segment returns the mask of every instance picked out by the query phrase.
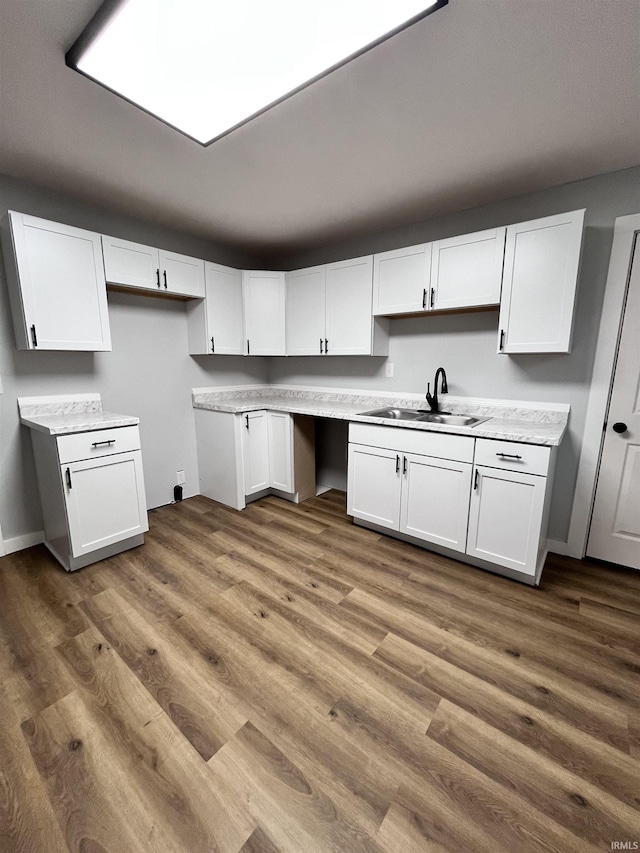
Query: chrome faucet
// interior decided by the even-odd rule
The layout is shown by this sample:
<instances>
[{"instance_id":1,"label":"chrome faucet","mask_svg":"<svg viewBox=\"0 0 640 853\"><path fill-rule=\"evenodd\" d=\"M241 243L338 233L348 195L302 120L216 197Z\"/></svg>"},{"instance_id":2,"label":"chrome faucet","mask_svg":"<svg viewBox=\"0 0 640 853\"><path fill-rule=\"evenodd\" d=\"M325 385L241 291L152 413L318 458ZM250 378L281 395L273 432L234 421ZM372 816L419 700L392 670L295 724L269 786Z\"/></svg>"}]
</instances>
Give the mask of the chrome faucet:
<instances>
[{"instance_id":1,"label":"chrome faucet","mask_svg":"<svg viewBox=\"0 0 640 853\"><path fill-rule=\"evenodd\" d=\"M448 389L446 373L443 367L439 367L435 373L434 386L434 391L433 396L430 392L430 384L427 382L427 387L426 400L430 407L431 412L439 412L438 387L438 380L441 375L442 379L440 393L444 394L448 393Z\"/></svg>"}]
</instances>

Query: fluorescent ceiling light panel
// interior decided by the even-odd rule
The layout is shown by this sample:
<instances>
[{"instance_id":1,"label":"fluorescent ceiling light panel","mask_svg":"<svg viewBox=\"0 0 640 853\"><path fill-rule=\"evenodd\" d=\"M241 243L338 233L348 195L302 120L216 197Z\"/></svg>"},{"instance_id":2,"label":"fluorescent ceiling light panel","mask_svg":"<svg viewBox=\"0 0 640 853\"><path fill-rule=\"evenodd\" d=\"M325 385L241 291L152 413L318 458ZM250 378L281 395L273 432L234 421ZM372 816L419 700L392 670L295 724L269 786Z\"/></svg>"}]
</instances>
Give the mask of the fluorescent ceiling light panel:
<instances>
[{"instance_id":1,"label":"fluorescent ceiling light panel","mask_svg":"<svg viewBox=\"0 0 640 853\"><path fill-rule=\"evenodd\" d=\"M67 55L68 64L203 144L213 140L319 76L444 4L448 0L322 0L316 3L292 0L127 0L123 3L109 0ZM107 21L96 34L100 18Z\"/></svg>"}]
</instances>

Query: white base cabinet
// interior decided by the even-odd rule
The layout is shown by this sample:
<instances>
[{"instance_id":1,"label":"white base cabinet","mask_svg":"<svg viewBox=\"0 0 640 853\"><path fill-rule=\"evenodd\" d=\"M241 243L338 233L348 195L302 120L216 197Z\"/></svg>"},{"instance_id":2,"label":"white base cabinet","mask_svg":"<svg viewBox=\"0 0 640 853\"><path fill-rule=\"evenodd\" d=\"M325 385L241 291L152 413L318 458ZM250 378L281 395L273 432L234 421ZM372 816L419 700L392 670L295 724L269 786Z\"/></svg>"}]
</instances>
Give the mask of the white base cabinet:
<instances>
[{"instance_id":1,"label":"white base cabinet","mask_svg":"<svg viewBox=\"0 0 640 853\"><path fill-rule=\"evenodd\" d=\"M45 527L45 544L67 571L72 571L143 543L143 535L148 529L148 522L138 426L55 436L32 430L34 452Z\"/></svg>"},{"instance_id":2,"label":"white base cabinet","mask_svg":"<svg viewBox=\"0 0 640 853\"><path fill-rule=\"evenodd\" d=\"M101 351L112 350L107 307L106 284L99 235L77 228L10 211L8 215L8 227L3 227L3 245L17 345L18 349Z\"/></svg>"},{"instance_id":3,"label":"white base cabinet","mask_svg":"<svg viewBox=\"0 0 640 853\"><path fill-rule=\"evenodd\" d=\"M548 447L390 427L350 424L347 511L360 524L407 539L415 544L429 543L431 548L475 565L532 584L538 584L547 551L546 529L548 520L555 453Z\"/></svg>"},{"instance_id":4,"label":"white base cabinet","mask_svg":"<svg viewBox=\"0 0 640 853\"><path fill-rule=\"evenodd\" d=\"M200 494L239 510L244 508L248 500L273 492L286 499L299 502L315 495L315 462L314 419L282 412L261 410L238 414L196 409L195 414L200 480Z\"/></svg>"},{"instance_id":5,"label":"white base cabinet","mask_svg":"<svg viewBox=\"0 0 640 853\"><path fill-rule=\"evenodd\" d=\"M375 525L458 551L465 550L474 439L467 437L356 424L351 424L348 469L347 512L354 517Z\"/></svg>"}]
</instances>

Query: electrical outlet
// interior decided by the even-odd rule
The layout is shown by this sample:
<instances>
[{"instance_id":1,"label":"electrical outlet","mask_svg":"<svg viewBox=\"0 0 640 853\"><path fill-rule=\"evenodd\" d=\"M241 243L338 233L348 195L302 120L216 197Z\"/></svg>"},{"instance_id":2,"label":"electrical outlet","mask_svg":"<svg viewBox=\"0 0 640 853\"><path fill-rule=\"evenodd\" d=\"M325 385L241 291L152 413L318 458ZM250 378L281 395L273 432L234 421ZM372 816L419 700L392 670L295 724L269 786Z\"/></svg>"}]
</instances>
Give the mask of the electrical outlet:
<instances>
[{"instance_id":1,"label":"electrical outlet","mask_svg":"<svg viewBox=\"0 0 640 853\"><path fill-rule=\"evenodd\" d=\"M385 367L385 377L388 378L392 378L394 375L394 363L392 362L386 362Z\"/></svg>"},{"instance_id":2,"label":"electrical outlet","mask_svg":"<svg viewBox=\"0 0 640 853\"><path fill-rule=\"evenodd\" d=\"M177 485L181 485L186 483L186 479L185 472L184 470L178 470L176 475L177 477Z\"/></svg>"}]
</instances>

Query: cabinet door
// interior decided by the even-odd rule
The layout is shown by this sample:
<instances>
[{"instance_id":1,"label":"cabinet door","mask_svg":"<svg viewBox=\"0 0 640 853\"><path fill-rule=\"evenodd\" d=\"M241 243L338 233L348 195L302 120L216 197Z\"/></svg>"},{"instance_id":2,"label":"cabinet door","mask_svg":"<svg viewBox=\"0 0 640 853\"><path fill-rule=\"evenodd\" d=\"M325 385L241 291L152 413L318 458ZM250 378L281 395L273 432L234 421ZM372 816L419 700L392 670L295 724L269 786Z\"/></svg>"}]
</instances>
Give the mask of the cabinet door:
<instances>
[{"instance_id":1,"label":"cabinet door","mask_svg":"<svg viewBox=\"0 0 640 853\"><path fill-rule=\"evenodd\" d=\"M400 522L400 532L464 553L466 545L472 467L470 463L458 462L411 454L403 455L402 465L403 477Z\"/></svg>"},{"instance_id":2,"label":"cabinet door","mask_svg":"<svg viewBox=\"0 0 640 853\"><path fill-rule=\"evenodd\" d=\"M535 575L540 541L547 477L537 476L476 466L470 506L467 554L531 575Z\"/></svg>"},{"instance_id":3,"label":"cabinet door","mask_svg":"<svg viewBox=\"0 0 640 853\"><path fill-rule=\"evenodd\" d=\"M257 411L244 414L244 434L243 451L244 465L245 495L250 495L269 487L269 443L267 415L267 411Z\"/></svg>"},{"instance_id":4,"label":"cabinet door","mask_svg":"<svg viewBox=\"0 0 640 853\"><path fill-rule=\"evenodd\" d=\"M161 288L161 282L158 249L133 242L103 235L101 236L106 279L108 283L112 284L153 290L158 292Z\"/></svg>"},{"instance_id":5,"label":"cabinet door","mask_svg":"<svg viewBox=\"0 0 640 853\"><path fill-rule=\"evenodd\" d=\"M14 212L9 213L19 289L20 293L16 295L16 337L18 346L23 349L102 351L112 349L107 308L106 288L100 236L91 232Z\"/></svg>"},{"instance_id":6,"label":"cabinet door","mask_svg":"<svg viewBox=\"0 0 640 853\"><path fill-rule=\"evenodd\" d=\"M398 531L400 520L400 501L402 476L400 455L394 451L349 443L348 466L347 512L351 516Z\"/></svg>"},{"instance_id":7,"label":"cabinet door","mask_svg":"<svg viewBox=\"0 0 640 853\"><path fill-rule=\"evenodd\" d=\"M505 244L506 228L502 227L472 234L437 241L433 243L431 274L431 284L434 293L433 308L437 310L455 309L495 304L499 305L501 289Z\"/></svg>"},{"instance_id":8,"label":"cabinet door","mask_svg":"<svg viewBox=\"0 0 640 853\"><path fill-rule=\"evenodd\" d=\"M205 263L206 285L206 309L208 338L206 351L221 354L243 355L244 351L242 288L242 275L241 271L211 263Z\"/></svg>"},{"instance_id":9,"label":"cabinet door","mask_svg":"<svg viewBox=\"0 0 640 853\"><path fill-rule=\"evenodd\" d=\"M325 323L325 266L292 271L286 274L286 350L288 355L323 355L326 334Z\"/></svg>"},{"instance_id":10,"label":"cabinet door","mask_svg":"<svg viewBox=\"0 0 640 853\"><path fill-rule=\"evenodd\" d=\"M570 352L573 315L585 210L580 210L507 227L503 286L500 313L498 351L508 353L547 352Z\"/></svg>"},{"instance_id":11,"label":"cabinet door","mask_svg":"<svg viewBox=\"0 0 640 853\"><path fill-rule=\"evenodd\" d=\"M285 355L285 280L283 272L269 271L243 271L243 284L246 355Z\"/></svg>"},{"instance_id":12,"label":"cabinet door","mask_svg":"<svg viewBox=\"0 0 640 853\"><path fill-rule=\"evenodd\" d=\"M294 491L293 472L293 419L290 414L279 412L268 412L269 460L269 485L273 488L290 493Z\"/></svg>"},{"instance_id":13,"label":"cabinet door","mask_svg":"<svg viewBox=\"0 0 640 853\"><path fill-rule=\"evenodd\" d=\"M79 557L149 530L140 450L71 463L61 468L72 555Z\"/></svg>"},{"instance_id":14,"label":"cabinet door","mask_svg":"<svg viewBox=\"0 0 640 853\"><path fill-rule=\"evenodd\" d=\"M163 292L188 297L205 298L205 280L204 261L202 260L163 250L159 250L159 264L161 272L161 282Z\"/></svg>"},{"instance_id":15,"label":"cabinet door","mask_svg":"<svg viewBox=\"0 0 640 853\"><path fill-rule=\"evenodd\" d=\"M384 315L415 312L428 309L430 298L430 284L431 244L421 244L421 245L394 250L374 255L374 315Z\"/></svg>"},{"instance_id":16,"label":"cabinet door","mask_svg":"<svg viewBox=\"0 0 640 853\"><path fill-rule=\"evenodd\" d=\"M326 354L331 355L370 355L372 351L372 305L373 255L326 265L326 272L326 335L327 339Z\"/></svg>"}]
</instances>

